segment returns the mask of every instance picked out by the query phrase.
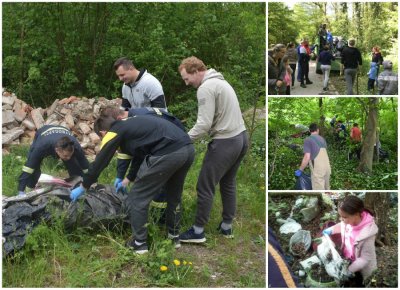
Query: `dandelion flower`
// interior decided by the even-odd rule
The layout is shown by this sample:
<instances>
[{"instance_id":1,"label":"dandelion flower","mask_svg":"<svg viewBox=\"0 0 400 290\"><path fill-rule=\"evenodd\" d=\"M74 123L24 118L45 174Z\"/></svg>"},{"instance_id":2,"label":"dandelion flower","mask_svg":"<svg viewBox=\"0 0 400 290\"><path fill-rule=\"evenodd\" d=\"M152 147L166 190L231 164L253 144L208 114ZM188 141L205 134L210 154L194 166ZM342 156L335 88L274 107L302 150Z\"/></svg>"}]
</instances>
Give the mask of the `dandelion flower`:
<instances>
[{"instance_id":1,"label":"dandelion flower","mask_svg":"<svg viewBox=\"0 0 400 290\"><path fill-rule=\"evenodd\" d=\"M161 272L162 271L163 272L168 270L168 267L163 265L160 267Z\"/></svg>"},{"instance_id":2,"label":"dandelion flower","mask_svg":"<svg viewBox=\"0 0 400 290\"><path fill-rule=\"evenodd\" d=\"M192 265L194 263L190 262L189 261L189 265Z\"/></svg>"},{"instance_id":3,"label":"dandelion flower","mask_svg":"<svg viewBox=\"0 0 400 290\"><path fill-rule=\"evenodd\" d=\"M187 261L184 260L183 263L183 265L187 265Z\"/></svg>"},{"instance_id":4,"label":"dandelion flower","mask_svg":"<svg viewBox=\"0 0 400 290\"><path fill-rule=\"evenodd\" d=\"M180 264L181 264L179 260L176 259L173 261L176 266L180 266Z\"/></svg>"}]
</instances>

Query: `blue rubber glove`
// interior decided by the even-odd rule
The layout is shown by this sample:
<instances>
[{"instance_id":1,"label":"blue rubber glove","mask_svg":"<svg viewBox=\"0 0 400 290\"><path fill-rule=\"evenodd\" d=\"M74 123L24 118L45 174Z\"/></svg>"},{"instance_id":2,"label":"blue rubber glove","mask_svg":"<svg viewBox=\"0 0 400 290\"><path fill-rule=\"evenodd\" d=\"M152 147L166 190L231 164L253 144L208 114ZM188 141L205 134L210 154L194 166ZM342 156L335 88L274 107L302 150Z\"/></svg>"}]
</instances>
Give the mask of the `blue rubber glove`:
<instances>
[{"instance_id":1,"label":"blue rubber glove","mask_svg":"<svg viewBox=\"0 0 400 290\"><path fill-rule=\"evenodd\" d=\"M75 202L79 197L85 193L85 189L81 186L80 186L76 188L71 191L70 197L73 202Z\"/></svg>"},{"instance_id":2,"label":"blue rubber glove","mask_svg":"<svg viewBox=\"0 0 400 290\"><path fill-rule=\"evenodd\" d=\"M123 179L116 177L118 178L115 178L114 182L114 186L117 191L118 191L118 187L117 189L119 182L120 184L123 180Z\"/></svg>"},{"instance_id":3,"label":"blue rubber glove","mask_svg":"<svg viewBox=\"0 0 400 290\"><path fill-rule=\"evenodd\" d=\"M19 191L17 195L18 197L22 197L26 195L27 194L23 191Z\"/></svg>"},{"instance_id":4,"label":"blue rubber glove","mask_svg":"<svg viewBox=\"0 0 400 290\"><path fill-rule=\"evenodd\" d=\"M126 188L127 187L123 185L122 181L118 183L116 187L116 190L117 192L120 191L124 194L125 194L127 193Z\"/></svg>"},{"instance_id":5,"label":"blue rubber glove","mask_svg":"<svg viewBox=\"0 0 400 290\"><path fill-rule=\"evenodd\" d=\"M332 235L333 231L331 228L326 228L328 229L324 229L322 233L325 235L329 235L328 236Z\"/></svg>"},{"instance_id":6,"label":"blue rubber glove","mask_svg":"<svg viewBox=\"0 0 400 290\"><path fill-rule=\"evenodd\" d=\"M302 175L303 171L299 169L295 171L295 175L296 177L300 177Z\"/></svg>"}]
</instances>

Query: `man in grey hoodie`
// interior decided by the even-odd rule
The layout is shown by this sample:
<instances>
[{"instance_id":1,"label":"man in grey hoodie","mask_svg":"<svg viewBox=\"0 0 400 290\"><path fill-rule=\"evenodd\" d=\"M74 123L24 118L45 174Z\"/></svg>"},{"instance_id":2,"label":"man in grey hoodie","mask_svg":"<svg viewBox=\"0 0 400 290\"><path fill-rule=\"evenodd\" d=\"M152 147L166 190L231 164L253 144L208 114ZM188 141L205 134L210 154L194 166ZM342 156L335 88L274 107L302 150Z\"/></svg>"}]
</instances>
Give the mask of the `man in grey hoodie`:
<instances>
[{"instance_id":1,"label":"man in grey hoodie","mask_svg":"<svg viewBox=\"0 0 400 290\"><path fill-rule=\"evenodd\" d=\"M197 88L198 112L196 124L188 133L192 140L197 140L207 134L213 139L208 145L208 149L204 158L197 185L197 195L198 195L196 216L194 225L187 231L179 236L181 242L187 242L200 243L205 242L204 225L208 222L216 186L219 182L223 206L222 219L218 229L223 236L229 238L233 238L232 224L236 208L236 175L241 162L245 155L248 148L248 137L235 91L219 72L213 69L207 69L204 63L199 59L193 56L183 60L179 67L179 72L186 85L190 85Z\"/></svg>"}]
</instances>

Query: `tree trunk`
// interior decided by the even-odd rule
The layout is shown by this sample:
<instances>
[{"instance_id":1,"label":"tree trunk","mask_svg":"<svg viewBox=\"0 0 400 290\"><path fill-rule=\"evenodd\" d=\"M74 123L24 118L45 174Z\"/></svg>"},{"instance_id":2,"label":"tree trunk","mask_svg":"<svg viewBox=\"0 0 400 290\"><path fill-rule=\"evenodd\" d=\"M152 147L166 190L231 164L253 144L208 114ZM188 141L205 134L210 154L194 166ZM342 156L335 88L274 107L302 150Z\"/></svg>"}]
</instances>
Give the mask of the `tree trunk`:
<instances>
[{"instance_id":1,"label":"tree trunk","mask_svg":"<svg viewBox=\"0 0 400 290\"><path fill-rule=\"evenodd\" d=\"M376 141L376 134L378 123L378 109L379 99L375 97L369 99L369 110L367 122L366 127L366 132L362 147L361 154L361 158L360 163L357 169L362 172L371 174L372 172L373 156L373 152Z\"/></svg>"},{"instance_id":2,"label":"tree trunk","mask_svg":"<svg viewBox=\"0 0 400 290\"><path fill-rule=\"evenodd\" d=\"M325 137L326 133L325 122L325 116L323 114L323 98L321 97L318 98L319 106L319 111L320 117L319 130L320 130L319 134L323 137Z\"/></svg>"},{"instance_id":3,"label":"tree trunk","mask_svg":"<svg viewBox=\"0 0 400 290\"><path fill-rule=\"evenodd\" d=\"M374 214L375 222L377 225L379 230L377 235L376 240L384 244L384 245L391 246L390 231L388 230L389 220L389 214L390 204L389 193L385 192L386 193L367 192L365 198L364 205L367 209L372 210Z\"/></svg>"}]
</instances>

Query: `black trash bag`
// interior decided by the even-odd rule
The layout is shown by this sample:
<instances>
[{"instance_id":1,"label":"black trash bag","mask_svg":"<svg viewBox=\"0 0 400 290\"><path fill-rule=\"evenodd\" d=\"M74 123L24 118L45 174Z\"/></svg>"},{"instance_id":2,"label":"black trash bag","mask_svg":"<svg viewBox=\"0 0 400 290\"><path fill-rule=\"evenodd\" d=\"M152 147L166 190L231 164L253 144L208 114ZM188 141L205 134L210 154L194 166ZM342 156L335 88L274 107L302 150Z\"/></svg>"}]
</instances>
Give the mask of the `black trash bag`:
<instances>
[{"instance_id":1,"label":"black trash bag","mask_svg":"<svg viewBox=\"0 0 400 290\"><path fill-rule=\"evenodd\" d=\"M385 159L389 158L389 153L386 151L380 148L379 149L379 159Z\"/></svg>"},{"instance_id":2,"label":"black trash bag","mask_svg":"<svg viewBox=\"0 0 400 290\"><path fill-rule=\"evenodd\" d=\"M7 256L20 249L25 245L26 239L33 229L43 221L50 222L59 217L63 217L64 221L64 225L67 231L71 230L77 227L87 227L94 228L100 224L109 226L111 222L127 222L126 210L124 203L126 196L116 192L113 186L105 185L97 185L95 188L89 189L83 197L77 202L72 203L69 196L71 191L66 188L51 188L42 194L29 196L21 198L12 197L3 199L2 227L3 247L3 257Z\"/></svg>"},{"instance_id":3,"label":"black trash bag","mask_svg":"<svg viewBox=\"0 0 400 290\"><path fill-rule=\"evenodd\" d=\"M75 203L71 203L64 221L65 226L68 231L78 227L86 227L95 228L102 225L107 226L111 226L120 222L123 221L129 222L127 216L127 210L125 206L125 202L126 196L120 192L116 192L114 186L106 185L98 185L93 189L89 189L84 196L84 200Z\"/></svg>"},{"instance_id":4,"label":"black trash bag","mask_svg":"<svg viewBox=\"0 0 400 290\"><path fill-rule=\"evenodd\" d=\"M312 188L311 177L303 172L300 177L296 177L295 191L296 190L312 190Z\"/></svg>"}]
</instances>

